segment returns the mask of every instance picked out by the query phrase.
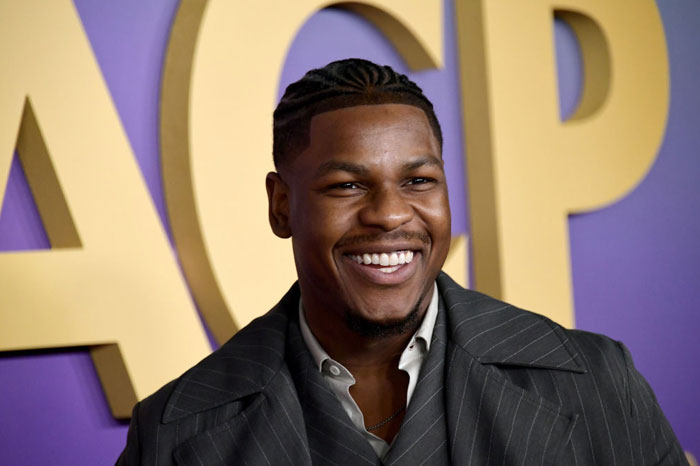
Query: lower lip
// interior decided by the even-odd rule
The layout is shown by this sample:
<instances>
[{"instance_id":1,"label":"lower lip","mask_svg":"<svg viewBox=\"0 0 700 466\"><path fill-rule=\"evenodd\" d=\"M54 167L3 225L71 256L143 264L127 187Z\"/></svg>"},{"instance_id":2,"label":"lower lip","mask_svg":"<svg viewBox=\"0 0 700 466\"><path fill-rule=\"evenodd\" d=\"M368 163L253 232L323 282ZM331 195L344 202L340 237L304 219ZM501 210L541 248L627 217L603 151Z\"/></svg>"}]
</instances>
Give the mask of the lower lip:
<instances>
[{"instance_id":1,"label":"lower lip","mask_svg":"<svg viewBox=\"0 0 700 466\"><path fill-rule=\"evenodd\" d=\"M421 252L414 252L414 256L411 262L399 266L399 268L393 272L389 273L382 272L376 267L359 264L354 260L348 256L344 256L344 260L351 269L359 274L368 281L380 285L398 285L408 280L414 273L416 269L418 260L422 258Z\"/></svg>"}]
</instances>

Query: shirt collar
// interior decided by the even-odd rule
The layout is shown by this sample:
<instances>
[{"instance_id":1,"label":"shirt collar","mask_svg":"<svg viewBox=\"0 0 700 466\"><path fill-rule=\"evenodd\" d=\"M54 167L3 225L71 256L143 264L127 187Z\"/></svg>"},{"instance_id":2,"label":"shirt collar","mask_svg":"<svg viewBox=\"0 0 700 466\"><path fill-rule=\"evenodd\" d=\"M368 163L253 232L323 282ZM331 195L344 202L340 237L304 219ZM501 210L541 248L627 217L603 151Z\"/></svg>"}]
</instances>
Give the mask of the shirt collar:
<instances>
[{"instance_id":1,"label":"shirt collar","mask_svg":"<svg viewBox=\"0 0 700 466\"><path fill-rule=\"evenodd\" d=\"M324 360L332 359L330 357L322 347L311 331L305 317L301 297L299 300L299 321L301 333L305 343L319 371L321 371Z\"/></svg>"},{"instance_id":2,"label":"shirt collar","mask_svg":"<svg viewBox=\"0 0 700 466\"><path fill-rule=\"evenodd\" d=\"M437 284L434 284L432 297L429 306L419 327L409 342L407 348L414 344L418 343L422 345L424 350L423 355L429 351L438 312L438 293ZM328 360L335 362L322 347L311 331L305 317L301 297L299 300L299 323L302 336L316 366L321 373L324 361Z\"/></svg>"}]
</instances>

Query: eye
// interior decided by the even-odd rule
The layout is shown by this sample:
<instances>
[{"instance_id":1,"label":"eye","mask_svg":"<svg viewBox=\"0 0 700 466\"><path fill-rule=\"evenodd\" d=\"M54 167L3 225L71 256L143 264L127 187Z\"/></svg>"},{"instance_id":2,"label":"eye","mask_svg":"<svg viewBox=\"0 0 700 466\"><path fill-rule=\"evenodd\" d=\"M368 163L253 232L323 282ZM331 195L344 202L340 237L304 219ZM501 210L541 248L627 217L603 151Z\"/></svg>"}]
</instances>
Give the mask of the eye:
<instances>
[{"instance_id":1,"label":"eye","mask_svg":"<svg viewBox=\"0 0 700 466\"><path fill-rule=\"evenodd\" d=\"M415 190L425 190L429 189L434 186L437 182L437 180L433 178L427 177L414 177L409 179L406 183L407 186Z\"/></svg>"},{"instance_id":2,"label":"eye","mask_svg":"<svg viewBox=\"0 0 700 466\"><path fill-rule=\"evenodd\" d=\"M352 182L344 182L342 183L338 183L330 186L329 189L348 190L360 189L358 185Z\"/></svg>"},{"instance_id":3,"label":"eye","mask_svg":"<svg viewBox=\"0 0 700 466\"><path fill-rule=\"evenodd\" d=\"M416 177L411 179L410 179L408 183L407 184L411 185L415 185L429 183L436 181L434 179L425 177Z\"/></svg>"},{"instance_id":4,"label":"eye","mask_svg":"<svg viewBox=\"0 0 700 466\"><path fill-rule=\"evenodd\" d=\"M361 193L363 188L361 184L354 182L346 181L348 182L344 182L334 183L328 185L324 188L322 190L325 194L334 197L349 197L354 196Z\"/></svg>"}]
</instances>

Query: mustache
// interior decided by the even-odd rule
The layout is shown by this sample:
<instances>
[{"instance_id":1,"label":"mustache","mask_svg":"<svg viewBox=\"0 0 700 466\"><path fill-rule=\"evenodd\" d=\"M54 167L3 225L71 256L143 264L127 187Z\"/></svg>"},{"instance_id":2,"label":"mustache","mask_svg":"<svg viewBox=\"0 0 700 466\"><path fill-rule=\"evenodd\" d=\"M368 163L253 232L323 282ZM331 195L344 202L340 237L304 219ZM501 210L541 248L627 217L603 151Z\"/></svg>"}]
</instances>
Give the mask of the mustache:
<instances>
[{"instance_id":1,"label":"mustache","mask_svg":"<svg viewBox=\"0 0 700 466\"><path fill-rule=\"evenodd\" d=\"M427 245L430 244L430 237L427 233L401 230L397 230L386 233L378 233L357 235L345 238L340 241L339 242L336 247L340 248L345 247L361 245L369 243L385 241L406 240L418 240Z\"/></svg>"}]
</instances>

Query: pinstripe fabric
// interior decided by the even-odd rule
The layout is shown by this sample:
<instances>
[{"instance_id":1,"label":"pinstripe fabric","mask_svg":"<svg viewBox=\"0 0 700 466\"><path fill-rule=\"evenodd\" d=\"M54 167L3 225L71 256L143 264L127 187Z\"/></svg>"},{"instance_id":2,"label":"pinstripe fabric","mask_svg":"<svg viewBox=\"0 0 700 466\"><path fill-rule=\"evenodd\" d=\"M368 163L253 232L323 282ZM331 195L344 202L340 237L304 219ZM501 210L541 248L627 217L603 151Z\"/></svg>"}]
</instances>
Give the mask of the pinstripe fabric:
<instances>
[{"instance_id":1,"label":"pinstripe fabric","mask_svg":"<svg viewBox=\"0 0 700 466\"><path fill-rule=\"evenodd\" d=\"M323 466L344 465L348 464L370 466L379 466L381 462L367 440L362 436L343 409L341 403L324 380L313 360L303 340L297 319L290 319L288 338L288 362L292 376L298 391L308 438L308 442L312 459L314 465Z\"/></svg>"},{"instance_id":2,"label":"pinstripe fabric","mask_svg":"<svg viewBox=\"0 0 700 466\"><path fill-rule=\"evenodd\" d=\"M299 298L298 287L294 288L282 299L274 311L237 333L236 337L182 376L136 406L134 412L125 450L117 464L170 465L311 465L307 436L297 392L284 359L288 321L285 309L296 309Z\"/></svg>"},{"instance_id":3,"label":"pinstripe fabric","mask_svg":"<svg viewBox=\"0 0 700 466\"><path fill-rule=\"evenodd\" d=\"M446 327L444 310L440 303L429 352L421 370L416 387L399 431L384 460L386 466L400 465L442 465L449 464L449 452L447 446L447 438L445 418L444 381Z\"/></svg>"},{"instance_id":4,"label":"pinstripe fabric","mask_svg":"<svg viewBox=\"0 0 700 466\"><path fill-rule=\"evenodd\" d=\"M444 274L439 275L440 310L431 348L401 429L385 459L387 465L683 465L687 465L677 441L645 380L634 368L628 351L619 343L602 336L578 331L567 331L544 318L460 287ZM325 386L318 371L305 368L310 362L293 320L300 296L296 285L270 313L252 323L204 361L135 407L126 447L117 464L172 465L346 465L381 464L367 442L355 430L332 393Z\"/></svg>"},{"instance_id":5,"label":"pinstripe fabric","mask_svg":"<svg viewBox=\"0 0 700 466\"><path fill-rule=\"evenodd\" d=\"M437 280L447 311L450 336L447 349L446 410L452 462L456 465L688 465L681 449L653 394L643 378L634 368L628 351L624 346L603 336L586 332L565 330L542 316L523 311L478 293L462 289L443 274Z\"/></svg>"}]
</instances>

